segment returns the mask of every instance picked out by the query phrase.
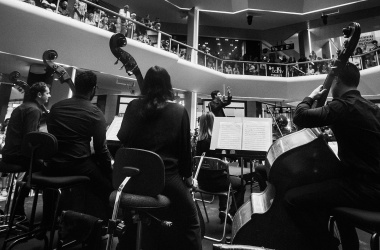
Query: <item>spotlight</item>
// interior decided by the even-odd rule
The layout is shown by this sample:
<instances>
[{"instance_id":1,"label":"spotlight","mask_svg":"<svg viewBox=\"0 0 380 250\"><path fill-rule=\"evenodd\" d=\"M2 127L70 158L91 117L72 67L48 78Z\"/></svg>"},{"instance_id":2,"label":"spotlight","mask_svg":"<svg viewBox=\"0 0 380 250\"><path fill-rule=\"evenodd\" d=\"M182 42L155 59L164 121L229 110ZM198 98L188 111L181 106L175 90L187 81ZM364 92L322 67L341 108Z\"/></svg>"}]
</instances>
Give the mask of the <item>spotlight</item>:
<instances>
[{"instance_id":1,"label":"spotlight","mask_svg":"<svg viewBox=\"0 0 380 250\"><path fill-rule=\"evenodd\" d=\"M252 23L253 16L251 14L247 14L247 21L248 25L251 25Z\"/></svg>"},{"instance_id":2,"label":"spotlight","mask_svg":"<svg viewBox=\"0 0 380 250\"><path fill-rule=\"evenodd\" d=\"M324 25L328 24L327 23L327 19L328 15L327 15L323 13L322 12L321 18L322 20Z\"/></svg>"}]
</instances>

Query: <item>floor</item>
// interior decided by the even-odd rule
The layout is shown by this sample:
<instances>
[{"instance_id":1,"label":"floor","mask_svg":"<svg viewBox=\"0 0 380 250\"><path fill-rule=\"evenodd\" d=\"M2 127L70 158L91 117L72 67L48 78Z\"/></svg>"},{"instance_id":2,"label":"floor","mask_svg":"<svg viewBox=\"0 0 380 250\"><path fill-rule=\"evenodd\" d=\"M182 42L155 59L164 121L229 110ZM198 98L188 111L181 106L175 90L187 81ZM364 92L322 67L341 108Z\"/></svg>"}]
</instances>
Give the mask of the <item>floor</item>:
<instances>
[{"instance_id":1,"label":"floor","mask_svg":"<svg viewBox=\"0 0 380 250\"><path fill-rule=\"evenodd\" d=\"M206 224L206 235L209 235L213 237L217 237L221 235L223 226L220 222L218 215L218 200L217 196L212 203L206 203L206 207L209 216L210 222ZM43 249L43 241L39 241L34 239L27 242L21 243L17 245L11 249L18 250L39 250ZM360 239L360 250L369 250L369 240L370 236L366 233L358 230L358 234ZM216 243L205 239L202 241L203 250L212 250L212 245ZM40 202L37 208L37 220L39 220L41 216L42 204L41 194L39 197ZM30 210L32 203L32 199L28 198L26 202L27 215ZM247 185L246 200L250 199L249 198L250 188ZM231 226L227 226L227 237L231 235ZM0 246L2 246L4 238L4 232L0 236ZM112 250L116 249L117 238L115 238ZM67 249L82 249L78 245ZM199 202L200 207L203 215L206 221L204 214L203 208L201 203ZM0 203L0 209L4 208L4 203L2 200ZM103 240L103 250L106 246L106 240ZM258 188L254 188L252 192L258 192Z\"/></svg>"}]
</instances>

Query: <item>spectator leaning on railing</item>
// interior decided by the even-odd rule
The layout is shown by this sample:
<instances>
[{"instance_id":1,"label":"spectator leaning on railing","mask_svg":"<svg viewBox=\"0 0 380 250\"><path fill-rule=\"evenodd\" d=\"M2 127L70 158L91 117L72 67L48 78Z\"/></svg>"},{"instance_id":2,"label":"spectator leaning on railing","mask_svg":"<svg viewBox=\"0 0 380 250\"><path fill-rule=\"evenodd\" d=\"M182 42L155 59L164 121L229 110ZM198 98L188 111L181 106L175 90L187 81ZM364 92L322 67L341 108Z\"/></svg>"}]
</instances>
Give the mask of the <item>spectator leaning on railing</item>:
<instances>
[{"instance_id":1,"label":"spectator leaning on railing","mask_svg":"<svg viewBox=\"0 0 380 250\"><path fill-rule=\"evenodd\" d=\"M69 17L69 13L70 14L67 8L68 4L68 2L66 1L62 1L61 0L60 5L58 8L58 14Z\"/></svg>"}]
</instances>

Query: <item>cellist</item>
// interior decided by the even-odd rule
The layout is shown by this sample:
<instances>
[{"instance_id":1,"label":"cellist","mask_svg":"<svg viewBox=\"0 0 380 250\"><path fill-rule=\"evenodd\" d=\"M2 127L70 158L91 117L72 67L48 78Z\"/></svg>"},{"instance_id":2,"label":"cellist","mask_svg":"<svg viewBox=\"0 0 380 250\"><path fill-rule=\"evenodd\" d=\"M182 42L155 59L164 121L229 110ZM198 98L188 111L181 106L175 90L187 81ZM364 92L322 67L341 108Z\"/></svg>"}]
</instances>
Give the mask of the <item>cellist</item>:
<instances>
[{"instance_id":1,"label":"cellist","mask_svg":"<svg viewBox=\"0 0 380 250\"><path fill-rule=\"evenodd\" d=\"M321 182L293 188L287 191L284 201L286 208L304 235L305 240L312 249L338 249L339 241L328 233L327 225L329 216L329 212L332 208L342 206L359 208L369 210L380 210L380 108L373 103L363 98L357 89L360 79L360 73L357 67L352 63L348 63L335 77L331 87L333 100L322 107L312 108L313 102L321 97L326 90L319 86L297 106L293 122L298 126L308 128L330 126L336 138L338 146L338 156L340 160L340 173L339 177ZM360 249L355 229L338 221L338 227L344 249Z\"/></svg>"}]
</instances>

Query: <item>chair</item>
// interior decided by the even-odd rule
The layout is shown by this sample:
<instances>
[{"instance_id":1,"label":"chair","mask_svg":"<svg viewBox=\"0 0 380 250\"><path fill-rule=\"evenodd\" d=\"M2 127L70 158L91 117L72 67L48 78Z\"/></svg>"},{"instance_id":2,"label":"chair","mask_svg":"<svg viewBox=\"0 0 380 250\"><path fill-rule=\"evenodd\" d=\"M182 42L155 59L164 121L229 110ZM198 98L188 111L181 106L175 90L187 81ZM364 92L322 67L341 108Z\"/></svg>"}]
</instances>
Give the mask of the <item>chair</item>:
<instances>
[{"instance_id":1,"label":"chair","mask_svg":"<svg viewBox=\"0 0 380 250\"><path fill-rule=\"evenodd\" d=\"M164 226L171 226L171 222L161 221L148 213L166 208L170 205L170 201L167 197L160 194L163 190L165 183L165 175L164 164L160 156L153 152L145 150L132 148L120 148L116 153L113 174L113 183L115 190L110 196L110 203L113 208L113 213L112 217L109 221L108 230L109 235L106 249L109 250L112 248L113 234L120 235L123 222L117 219L118 211L119 208L133 210L135 213L134 219L137 224L137 230L136 249L141 250L142 228L142 217L149 217L159 221Z\"/></svg>"},{"instance_id":2,"label":"chair","mask_svg":"<svg viewBox=\"0 0 380 250\"><path fill-rule=\"evenodd\" d=\"M332 215L330 219L329 228L330 233L334 234L334 223L338 220L346 222L344 223L349 223L357 228L362 230L372 235L370 241L370 250L379 250L379 244L380 222L380 212L376 211L370 211L361 209L345 207L337 207L332 210Z\"/></svg>"},{"instance_id":3,"label":"chair","mask_svg":"<svg viewBox=\"0 0 380 250\"><path fill-rule=\"evenodd\" d=\"M1 210L0 231L6 230L8 228L8 224L10 215L10 207L12 200L13 192L13 188L16 180L19 174L25 171L23 167L19 165L6 163L2 161L0 161L0 172L9 174L9 179L7 187L7 193L8 193L6 201L4 206L4 210Z\"/></svg>"},{"instance_id":4,"label":"chair","mask_svg":"<svg viewBox=\"0 0 380 250\"><path fill-rule=\"evenodd\" d=\"M225 212L226 215L224 220L222 237L219 239L210 237L205 235L204 238L217 242L222 242L225 238L227 222L228 213L230 206L230 199L232 195L234 198L234 192L232 188L230 183L228 189L222 192L214 192L203 189L201 187L197 187L193 189L193 193L200 193L203 206L208 223L209 220L205 204L203 198L203 194L222 196L227 196L227 206ZM195 172L194 179L197 180L199 171L201 169L205 171L226 171L229 179L229 167L227 163L217 158L208 157L204 157L204 153L202 156L194 156L194 163L197 167ZM235 208L237 209L235 199L233 199ZM201 186L201 183L198 184Z\"/></svg>"},{"instance_id":5,"label":"chair","mask_svg":"<svg viewBox=\"0 0 380 250\"><path fill-rule=\"evenodd\" d=\"M17 181L14 196L18 197L12 201L12 209L7 234L2 249L6 249L7 243L12 242L8 249L10 249L21 241L25 241L36 237L39 233L43 232L35 223L35 214L39 191L47 190L50 189L57 193L57 198L55 202L54 213L54 219L50 229L50 240L47 239L46 235L44 235L45 245L45 249L48 244L48 249L53 249L53 242L56 225L56 221L61 194L63 190L72 188L87 183L90 178L83 176L64 176L60 177L52 176L47 176L39 172L32 173L33 168L37 159L47 160L57 152L58 147L56 138L51 134L44 132L29 132L23 140L22 151L24 155L30 157L30 163L27 182ZM34 192L34 198L28 226L23 226L24 233L10 238L9 237L12 230L15 213L15 208L19 199L18 195L20 191L25 186L30 187Z\"/></svg>"}]
</instances>

